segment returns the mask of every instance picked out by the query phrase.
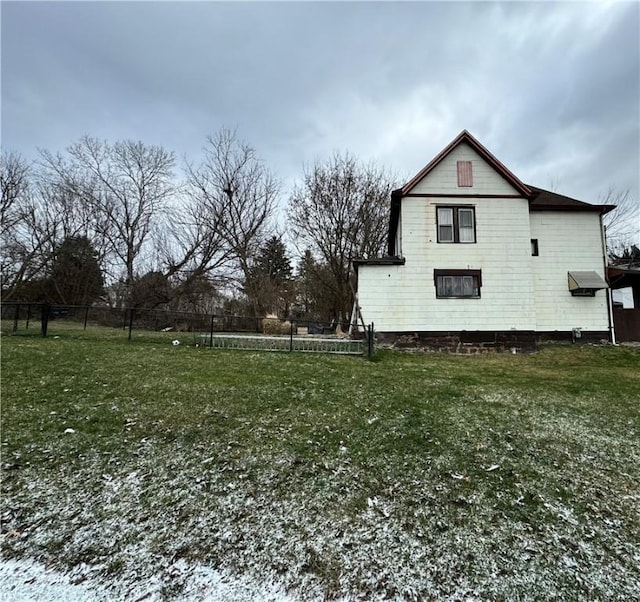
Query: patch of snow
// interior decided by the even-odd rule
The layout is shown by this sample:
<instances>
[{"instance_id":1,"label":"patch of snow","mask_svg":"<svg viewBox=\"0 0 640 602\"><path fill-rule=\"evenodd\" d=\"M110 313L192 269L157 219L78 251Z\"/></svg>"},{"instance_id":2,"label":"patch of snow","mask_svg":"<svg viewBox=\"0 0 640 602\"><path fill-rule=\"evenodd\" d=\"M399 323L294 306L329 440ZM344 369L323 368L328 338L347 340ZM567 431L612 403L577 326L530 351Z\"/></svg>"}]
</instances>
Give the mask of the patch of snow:
<instances>
[{"instance_id":1,"label":"patch of snow","mask_svg":"<svg viewBox=\"0 0 640 602\"><path fill-rule=\"evenodd\" d=\"M28 560L0 560L0 599L15 602L53 602L63 600L67 602L102 602L109 599L107 590L94 587L88 587L82 584L72 583L69 575L50 570L38 563Z\"/></svg>"},{"instance_id":2,"label":"patch of snow","mask_svg":"<svg viewBox=\"0 0 640 602\"><path fill-rule=\"evenodd\" d=\"M205 566L179 561L165 570L162 578L155 576L148 578L127 591L124 597L128 600L138 600L148 602L159 602L166 599L166 590L174 583L179 583L182 591L171 599L178 602L296 602L297 598L291 597L275 584L257 584L241 576L229 576ZM106 602L120 597L116 592L124 593L124 587L116 581L106 586L97 579L73 573L64 573L49 569L37 562L26 559L2 559L0 563L0 599L15 602Z\"/></svg>"}]
</instances>

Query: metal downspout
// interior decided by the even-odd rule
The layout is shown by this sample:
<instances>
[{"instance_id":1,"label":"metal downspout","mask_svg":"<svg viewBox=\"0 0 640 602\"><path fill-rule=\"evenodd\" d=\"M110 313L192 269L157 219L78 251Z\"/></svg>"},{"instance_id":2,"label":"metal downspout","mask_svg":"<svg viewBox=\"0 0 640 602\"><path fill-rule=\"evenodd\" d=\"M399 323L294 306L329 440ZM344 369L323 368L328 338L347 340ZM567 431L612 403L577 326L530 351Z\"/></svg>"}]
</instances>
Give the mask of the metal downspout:
<instances>
[{"instance_id":1,"label":"metal downspout","mask_svg":"<svg viewBox=\"0 0 640 602\"><path fill-rule=\"evenodd\" d=\"M605 279L609 285L607 292L607 305L609 326L611 342L613 345L617 345L615 332L615 328L613 316L613 310L612 291L608 276L607 263L608 265L606 246L606 228L603 221L601 212L599 216L601 228L601 236L603 256L604 266L604 271Z\"/></svg>"}]
</instances>

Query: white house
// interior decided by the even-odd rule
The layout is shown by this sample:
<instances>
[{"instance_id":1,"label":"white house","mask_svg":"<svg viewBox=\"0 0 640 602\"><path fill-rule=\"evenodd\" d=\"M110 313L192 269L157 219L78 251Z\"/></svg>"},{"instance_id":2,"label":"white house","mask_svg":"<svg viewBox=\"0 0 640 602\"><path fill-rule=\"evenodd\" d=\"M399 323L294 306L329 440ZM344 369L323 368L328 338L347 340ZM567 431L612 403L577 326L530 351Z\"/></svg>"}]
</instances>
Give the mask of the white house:
<instances>
[{"instance_id":1,"label":"white house","mask_svg":"<svg viewBox=\"0 0 640 602\"><path fill-rule=\"evenodd\" d=\"M406 184L392 193L387 258L354 261L358 281L357 299L364 322L373 322L377 333L400 344L455 348L459 350L482 347L531 348L539 339L611 339L609 298L606 280L606 258L602 216L613 206L593 205L525 184L465 130Z\"/></svg>"}]
</instances>

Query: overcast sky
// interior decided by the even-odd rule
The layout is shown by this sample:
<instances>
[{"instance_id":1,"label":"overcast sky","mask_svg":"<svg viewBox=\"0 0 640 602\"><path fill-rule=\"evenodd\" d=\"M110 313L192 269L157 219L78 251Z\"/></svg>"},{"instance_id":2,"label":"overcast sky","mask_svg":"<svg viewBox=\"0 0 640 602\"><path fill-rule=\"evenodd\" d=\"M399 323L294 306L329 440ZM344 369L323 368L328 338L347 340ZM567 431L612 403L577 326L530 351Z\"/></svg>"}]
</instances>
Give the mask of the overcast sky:
<instances>
[{"instance_id":1,"label":"overcast sky","mask_svg":"<svg viewBox=\"0 0 640 602\"><path fill-rule=\"evenodd\" d=\"M235 128L283 181L283 201L305 165L346 149L365 160L374 160L408 180L463 129L467 129L523 181L595 203L610 185L630 190L637 199L640 189L640 6L639 2L565 3L418 3L14 2L2 1L2 147L33 158L37 147L60 151L84 134L110 140L139 139L197 159L207 136L224 126Z\"/></svg>"}]
</instances>

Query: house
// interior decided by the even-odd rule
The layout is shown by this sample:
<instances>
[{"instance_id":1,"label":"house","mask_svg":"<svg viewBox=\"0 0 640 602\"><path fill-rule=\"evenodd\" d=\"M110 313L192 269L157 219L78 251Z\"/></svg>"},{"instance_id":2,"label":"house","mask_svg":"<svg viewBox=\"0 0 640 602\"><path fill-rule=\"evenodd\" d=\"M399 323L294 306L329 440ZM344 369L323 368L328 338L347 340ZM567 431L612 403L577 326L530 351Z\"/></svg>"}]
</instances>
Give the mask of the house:
<instances>
[{"instance_id":1,"label":"house","mask_svg":"<svg viewBox=\"0 0 640 602\"><path fill-rule=\"evenodd\" d=\"M363 320L374 324L378 336L401 346L422 346L463 351L484 347L529 350L540 340L612 340L610 300L606 276L606 257L602 216L614 206L590 204L525 184L465 130L416 175L391 196L387 257L353 261L357 276L357 300Z\"/></svg>"},{"instance_id":2,"label":"house","mask_svg":"<svg viewBox=\"0 0 640 602\"><path fill-rule=\"evenodd\" d=\"M617 341L640 341L640 266L635 265L614 265L608 267L608 279L612 290L618 292L624 291L627 303L621 302L616 303L615 295L613 299L613 319Z\"/></svg>"}]
</instances>

